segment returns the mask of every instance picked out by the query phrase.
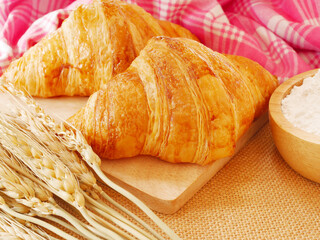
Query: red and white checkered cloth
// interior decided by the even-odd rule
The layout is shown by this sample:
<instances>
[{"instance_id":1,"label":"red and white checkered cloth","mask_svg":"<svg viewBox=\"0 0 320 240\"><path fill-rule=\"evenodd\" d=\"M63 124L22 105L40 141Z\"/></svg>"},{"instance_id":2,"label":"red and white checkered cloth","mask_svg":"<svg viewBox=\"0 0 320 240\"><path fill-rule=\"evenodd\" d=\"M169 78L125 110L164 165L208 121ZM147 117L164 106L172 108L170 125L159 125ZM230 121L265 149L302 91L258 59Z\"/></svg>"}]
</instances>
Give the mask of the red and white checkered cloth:
<instances>
[{"instance_id":1,"label":"red and white checkered cloth","mask_svg":"<svg viewBox=\"0 0 320 240\"><path fill-rule=\"evenodd\" d=\"M219 52L245 56L258 62L272 73L280 77L281 81L298 73L315 68L320 68L320 1L316 0L126 0L131 3L136 3L157 18L170 21L186 27L198 37L202 43L214 50ZM58 28L62 22L77 5L90 2L90 0L82 0L78 1L68 0L0 0L0 75L4 71L12 59L19 57L30 47L39 41L42 37Z\"/></svg>"}]
</instances>

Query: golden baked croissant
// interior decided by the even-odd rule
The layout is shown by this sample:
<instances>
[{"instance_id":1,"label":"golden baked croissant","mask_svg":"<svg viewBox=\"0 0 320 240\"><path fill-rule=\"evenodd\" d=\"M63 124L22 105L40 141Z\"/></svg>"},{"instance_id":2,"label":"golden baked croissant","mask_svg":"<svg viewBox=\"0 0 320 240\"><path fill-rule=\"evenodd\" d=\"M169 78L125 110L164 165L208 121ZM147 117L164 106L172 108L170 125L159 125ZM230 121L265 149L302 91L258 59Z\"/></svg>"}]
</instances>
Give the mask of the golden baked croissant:
<instances>
[{"instance_id":1,"label":"golden baked croissant","mask_svg":"<svg viewBox=\"0 0 320 240\"><path fill-rule=\"evenodd\" d=\"M25 53L22 57L11 64L2 76L2 81L12 81L16 87L22 90L27 90L32 96L49 97L63 95L72 96L76 95L89 96L100 88L104 84L115 75L126 70L151 37L159 36L183 37L197 39L189 31L175 24L164 21L157 20L139 6L115 0L96 0L88 5L83 5L78 8L65 20L60 28L47 36Z\"/></svg>"},{"instance_id":2,"label":"golden baked croissant","mask_svg":"<svg viewBox=\"0 0 320 240\"><path fill-rule=\"evenodd\" d=\"M189 39L161 37L156 37L151 39L147 45L126 71L116 76L107 83L104 89L93 94L89 99L85 107L68 120L72 124L82 132L97 154L102 157L111 159L144 155L151 155L170 162L190 162L200 164L206 164L213 161L233 154L236 142L239 138L249 127L254 118L266 111L268 99L278 83L276 78L258 64L246 58L233 56L225 56L211 50L200 43Z\"/></svg>"}]
</instances>

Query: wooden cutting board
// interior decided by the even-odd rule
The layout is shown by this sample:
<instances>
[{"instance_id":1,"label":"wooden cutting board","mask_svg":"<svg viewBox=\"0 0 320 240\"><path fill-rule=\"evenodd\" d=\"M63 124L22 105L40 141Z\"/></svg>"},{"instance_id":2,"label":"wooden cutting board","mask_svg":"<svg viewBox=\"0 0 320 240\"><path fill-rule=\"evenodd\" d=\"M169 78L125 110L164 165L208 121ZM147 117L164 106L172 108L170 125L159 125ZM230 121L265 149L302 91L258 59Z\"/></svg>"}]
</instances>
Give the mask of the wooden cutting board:
<instances>
[{"instance_id":1,"label":"wooden cutting board","mask_svg":"<svg viewBox=\"0 0 320 240\"><path fill-rule=\"evenodd\" d=\"M200 166L193 164L174 164L165 162L153 157L147 156L138 156L138 157L114 160L103 160L101 166L104 172L114 181L118 184L131 192L147 204L152 209L159 212L167 214L172 214L178 210L205 184L233 157L221 159L211 164L204 166ZM88 98L80 97L59 97L61 98L41 99L36 99L46 112L57 119L66 119L71 116L83 106L84 106ZM235 155L249 140L268 120L266 113L252 124L251 128L241 137L237 144ZM0 99L1 103L0 110L7 109L7 98L0 94Z\"/></svg>"}]
</instances>

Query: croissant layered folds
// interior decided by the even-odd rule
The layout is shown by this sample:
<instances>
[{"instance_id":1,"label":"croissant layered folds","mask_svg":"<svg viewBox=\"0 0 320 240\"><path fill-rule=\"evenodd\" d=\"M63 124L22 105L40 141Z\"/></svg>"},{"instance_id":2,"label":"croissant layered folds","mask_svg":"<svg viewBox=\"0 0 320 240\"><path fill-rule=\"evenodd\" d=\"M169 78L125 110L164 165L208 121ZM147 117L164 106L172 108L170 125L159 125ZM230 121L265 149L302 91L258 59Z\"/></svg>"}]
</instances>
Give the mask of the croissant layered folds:
<instances>
[{"instance_id":1,"label":"croissant layered folds","mask_svg":"<svg viewBox=\"0 0 320 240\"><path fill-rule=\"evenodd\" d=\"M161 36L182 37L196 39L189 31L175 24L165 21L161 21L154 18L148 13L138 6L115 0L95 0L90 4L80 6L65 20L60 28L48 35L37 44L26 52L20 59L13 61L3 75L1 80L12 82L17 88L28 91L32 96L49 97L63 95L72 96L76 95L83 96L88 96L95 92L111 78L127 69L131 63L144 47L149 39L154 36Z\"/></svg>"},{"instance_id":2,"label":"croissant layered folds","mask_svg":"<svg viewBox=\"0 0 320 240\"><path fill-rule=\"evenodd\" d=\"M200 164L207 164L217 159L232 155L237 141L248 128L254 119L266 111L269 97L278 84L277 79L257 63L243 57L220 54L211 50L200 43L189 39L161 37L156 37L151 39L147 45L140 53L127 70L111 79L103 89L93 94L83 108L68 121L82 132L95 151L102 157L113 159L141 155L151 155L170 162L190 162Z\"/></svg>"}]
</instances>

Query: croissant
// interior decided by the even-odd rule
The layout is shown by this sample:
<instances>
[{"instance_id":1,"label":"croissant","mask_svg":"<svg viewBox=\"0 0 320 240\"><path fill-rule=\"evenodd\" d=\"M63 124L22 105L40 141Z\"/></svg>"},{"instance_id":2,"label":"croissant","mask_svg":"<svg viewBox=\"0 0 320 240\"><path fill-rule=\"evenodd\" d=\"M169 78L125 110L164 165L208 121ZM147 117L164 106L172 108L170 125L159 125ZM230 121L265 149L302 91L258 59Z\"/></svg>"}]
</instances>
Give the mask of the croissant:
<instances>
[{"instance_id":1,"label":"croissant","mask_svg":"<svg viewBox=\"0 0 320 240\"><path fill-rule=\"evenodd\" d=\"M18 89L25 90L33 96L50 97L62 95L71 96L77 95L82 96L89 96L98 90L115 75L127 69L151 37L160 35L198 39L184 28L170 22L157 20L139 6L115 0L94 0L91 4L79 6L63 23L61 27L54 32L48 35L37 44L26 52L21 58L11 63L3 75L1 80L5 82L12 82Z\"/></svg>"},{"instance_id":2,"label":"croissant","mask_svg":"<svg viewBox=\"0 0 320 240\"><path fill-rule=\"evenodd\" d=\"M200 43L193 40L180 38L156 37L151 39L127 70L111 79L102 89L92 95L85 106L67 121L81 131L98 155L104 158L114 159L139 155L151 155L169 162L189 162L203 165L213 161L233 154L237 140L249 127L253 120L267 110L268 99L278 83L277 79L261 66L251 60L238 56L223 55L211 50Z\"/></svg>"}]
</instances>

